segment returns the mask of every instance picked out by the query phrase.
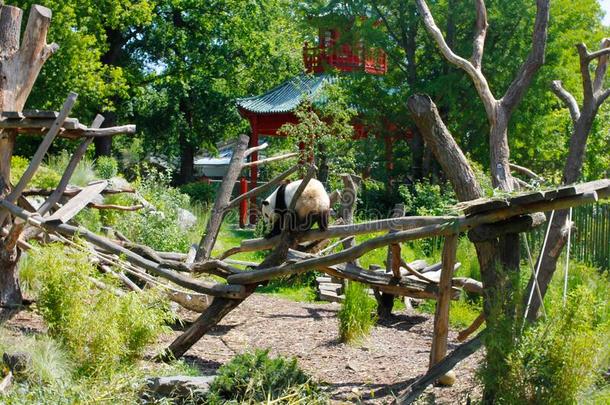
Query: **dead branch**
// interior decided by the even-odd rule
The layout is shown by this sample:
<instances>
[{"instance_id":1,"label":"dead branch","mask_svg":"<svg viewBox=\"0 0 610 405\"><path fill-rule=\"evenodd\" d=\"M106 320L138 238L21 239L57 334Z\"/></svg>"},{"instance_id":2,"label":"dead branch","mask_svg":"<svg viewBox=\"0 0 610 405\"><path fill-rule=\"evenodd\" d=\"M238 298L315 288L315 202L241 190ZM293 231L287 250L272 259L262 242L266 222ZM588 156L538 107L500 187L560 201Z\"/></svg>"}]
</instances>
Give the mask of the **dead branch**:
<instances>
[{"instance_id":1,"label":"dead branch","mask_svg":"<svg viewBox=\"0 0 610 405\"><path fill-rule=\"evenodd\" d=\"M543 182L545 181L543 178L531 170L525 167L512 163L509 164L509 165L511 169L517 172L535 180Z\"/></svg>"},{"instance_id":2,"label":"dead branch","mask_svg":"<svg viewBox=\"0 0 610 405\"><path fill-rule=\"evenodd\" d=\"M53 222L45 222L36 214L29 213L17 206L5 200L0 200L0 204L14 215L26 221L33 226L41 227L52 232L56 232L71 237L78 236L101 248L119 255L123 255L126 259L134 264L147 270L156 275L183 287L200 293L236 299L244 296L244 288L241 286L236 286L217 284L211 284L196 280L167 269L157 263L144 258L121 246L105 238L95 234L84 228L80 228L65 224L57 224Z\"/></svg>"},{"instance_id":3,"label":"dead branch","mask_svg":"<svg viewBox=\"0 0 610 405\"><path fill-rule=\"evenodd\" d=\"M437 379L451 370L461 361L476 352L482 346L482 338L484 330L474 338L468 342L459 346L449 355L429 369L425 375L419 378L405 389L395 401L396 404L411 404L418 398L428 385L434 383Z\"/></svg>"},{"instance_id":4,"label":"dead branch","mask_svg":"<svg viewBox=\"0 0 610 405\"><path fill-rule=\"evenodd\" d=\"M244 200L260 194L269 190L294 173L302 166L296 165L289 169L279 175L270 181L243 194L230 201L227 205L227 209L237 206L240 202Z\"/></svg>"},{"instance_id":5,"label":"dead branch","mask_svg":"<svg viewBox=\"0 0 610 405\"><path fill-rule=\"evenodd\" d=\"M284 160L295 157L299 155L298 152L292 152L294 153L289 153L275 156L267 158L252 162L245 163L243 164L243 168L252 167L250 166L258 165L256 166L276 161Z\"/></svg>"},{"instance_id":6,"label":"dead branch","mask_svg":"<svg viewBox=\"0 0 610 405\"><path fill-rule=\"evenodd\" d=\"M250 156L250 155L254 153L265 149L269 146L266 142L262 144L251 148L248 148L245 152L243 157L246 158Z\"/></svg>"},{"instance_id":7,"label":"dead branch","mask_svg":"<svg viewBox=\"0 0 610 405\"><path fill-rule=\"evenodd\" d=\"M139 205L127 206L112 204L106 204L88 203L87 207L100 210L107 210L130 211L136 211L141 209L145 207L144 206L140 204Z\"/></svg>"},{"instance_id":8,"label":"dead branch","mask_svg":"<svg viewBox=\"0 0 610 405\"><path fill-rule=\"evenodd\" d=\"M224 217L229 206L229 203L234 184L240 174L249 140L249 136L241 135L233 152L227 173L224 178L218 191L216 199L209 219L207 223L205 232L201 239L195 260L198 261L209 259Z\"/></svg>"},{"instance_id":9,"label":"dead branch","mask_svg":"<svg viewBox=\"0 0 610 405\"><path fill-rule=\"evenodd\" d=\"M472 324L465 329L459 332L457 339L459 342L463 342L482 325L485 320L485 315L486 314L482 313L472 322Z\"/></svg>"}]
</instances>

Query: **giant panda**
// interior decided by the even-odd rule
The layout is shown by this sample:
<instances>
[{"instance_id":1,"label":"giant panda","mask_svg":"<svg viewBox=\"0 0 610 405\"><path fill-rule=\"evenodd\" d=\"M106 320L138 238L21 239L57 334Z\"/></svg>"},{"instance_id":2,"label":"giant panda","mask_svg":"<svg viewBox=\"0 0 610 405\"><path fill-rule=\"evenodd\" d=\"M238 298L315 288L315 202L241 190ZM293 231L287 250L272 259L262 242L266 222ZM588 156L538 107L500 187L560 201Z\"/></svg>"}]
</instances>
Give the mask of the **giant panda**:
<instances>
[{"instance_id":1,"label":"giant panda","mask_svg":"<svg viewBox=\"0 0 610 405\"><path fill-rule=\"evenodd\" d=\"M283 223L288 220L288 228L292 231L296 230L301 231L309 230L316 221L319 227L323 231L327 229L328 225L330 210L330 199L321 182L315 179L311 179L303 191L295 206L295 213L291 215L287 212L294 195L302 181L302 180L295 181L288 184L282 184L266 199L262 203L262 213L265 223L272 229L265 237L270 238L281 233L283 227Z\"/></svg>"}]
</instances>

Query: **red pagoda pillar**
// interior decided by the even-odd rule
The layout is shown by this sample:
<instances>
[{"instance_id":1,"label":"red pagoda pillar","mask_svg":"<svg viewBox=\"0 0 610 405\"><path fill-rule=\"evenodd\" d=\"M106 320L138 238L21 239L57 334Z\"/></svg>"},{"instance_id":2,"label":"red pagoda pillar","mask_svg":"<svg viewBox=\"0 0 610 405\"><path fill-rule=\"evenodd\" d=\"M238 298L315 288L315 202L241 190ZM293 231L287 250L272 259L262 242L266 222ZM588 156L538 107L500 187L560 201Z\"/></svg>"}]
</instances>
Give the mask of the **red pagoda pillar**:
<instances>
[{"instance_id":1,"label":"red pagoda pillar","mask_svg":"<svg viewBox=\"0 0 610 405\"><path fill-rule=\"evenodd\" d=\"M249 222L251 225L255 225L257 221L257 217L258 209L256 198L254 195L250 200L250 207ZM257 165L252 165L250 168L250 189L253 189L257 187L258 175L258 169ZM259 145L259 135L257 129L253 128L252 134L250 138L249 146L250 148L255 147ZM250 155L250 162L258 161L258 152L256 151Z\"/></svg>"}]
</instances>

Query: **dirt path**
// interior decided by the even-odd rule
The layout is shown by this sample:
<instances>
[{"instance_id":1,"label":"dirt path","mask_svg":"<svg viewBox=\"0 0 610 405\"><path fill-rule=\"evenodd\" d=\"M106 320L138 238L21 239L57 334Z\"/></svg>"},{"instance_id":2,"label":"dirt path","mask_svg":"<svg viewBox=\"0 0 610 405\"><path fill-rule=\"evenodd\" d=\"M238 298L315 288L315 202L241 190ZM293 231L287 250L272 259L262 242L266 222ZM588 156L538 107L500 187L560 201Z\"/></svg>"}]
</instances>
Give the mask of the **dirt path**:
<instances>
[{"instance_id":1,"label":"dirt path","mask_svg":"<svg viewBox=\"0 0 610 405\"><path fill-rule=\"evenodd\" d=\"M427 370L433 325L431 316L400 310L392 321L376 326L367 340L359 347L338 343L337 304L304 304L257 293L249 298L228 316L209 334L200 340L187 354L187 360L197 365L205 373L211 373L238 353L258 348L269 349L273 355L295 356L303 369L316 378L328 384L333 400L338 402L387 403L411 382ZM458 381L450 388L428 387L422 403L456 404L480 397L480 389L473 378L482 353L478 353L457 366ZM457 331L450 331L449 341L451 350L456 344ZM159 347L169 344L177 336L177 332L164 338Z\"/></svg>"}]
</instances>

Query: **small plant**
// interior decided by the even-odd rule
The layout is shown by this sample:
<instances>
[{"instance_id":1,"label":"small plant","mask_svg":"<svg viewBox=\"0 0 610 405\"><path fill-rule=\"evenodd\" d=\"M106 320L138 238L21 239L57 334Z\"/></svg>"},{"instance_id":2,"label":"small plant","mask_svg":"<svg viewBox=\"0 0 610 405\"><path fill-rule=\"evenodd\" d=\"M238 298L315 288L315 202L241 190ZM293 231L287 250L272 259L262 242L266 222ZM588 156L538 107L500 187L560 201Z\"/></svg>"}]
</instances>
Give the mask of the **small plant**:
<instances>
[{"instance_id":1,"label":"small plant","mask_svg":"<svg viewBox=\"0 0 610 405\"><path fill-rule=\"evenodd\" d=\"M218 188L217 185L210 183L210 184L203 182L193 182L180 186L180 191L190 197L191 201L203 203L207 204L213 202Z\"/></svg>"},{"instance_id":2,"label":"small plant","mask_svg":"<svg viewBox=\"0 0 610 405\"><path fill-rule=\"evenodd\" d=\"M45 166L41 166L36 172L29 184L31 187L47 189L48 188L55 188L61 179L61 175L57 171ZM25 172L29 164L27 159L20 156L13 156L11 159L11 181L14 185L18 182Z\"/></svg>"},{"instance_id":3,"label":"small plant","mask_svg":"<svg viewBox=\"0 0 610 405\"><path fill-rule=\"evenodd\" d=\"M95 162L95 169L99 177L103 179L109 179L117 175L118 169L118 164L117 160L113 157L109 156L99 156Z\"/></svg>"},{"instance_id":4,"label":"small plant","mask_svg":"<svg viewBox=\"0 0 610 405\"><path fill-rule=\"evenodd\" d=\"M50 335L56 337L63 343L80 370L86 374L102 371L111 371L118 366L130 364L141 355L146 345L152 342L165 328L165 323L172 317L164 302L154 290L144 293L129 293L124 296L118 297L106 290L97 290L90 280L97 273L86 254L76 251L66 251L65 246L52 244L30 250L28 260L23 262L23 275L29 288L35 291L37 298L37 307L48 325ZM112 279L103 279L107 283L112 283Z\"/></svg>"},{"instance_id":5,"label":"small plant","mask_svg":"<svg viewBox=\"0 0 610 405\"><path fill-rule=\"evenodd\" d=\"M345 293L345 299L338 314L339 322L340 341L348 343L357 343L364 337L368 335L372 327L375 323L376 319L372 312L375 310L376 301L368 295L366 286L360 283L349 281Z\"/></svg>"},{"instance_id":6,"label":"small plant","mask_svg":"<svg viewBox=\"0 0 610 405\"><path fill-rule=\"evenodd\" d=\"M170 177L168 173L159 172L151 168L146 179L141 179L136 182L136 188L149 203L153 206L155 210L145 209L134 212L125 213L122 219L115 222L115 228L121 232L128 238L138 243L144 244L156 250L167 251L187 251L190 245L188 231L180 227L179 218L180 209L189 208L189 197L178 190L169 186Z\"/></svg>"},{"instance_id":7,"label":"small plant","mask_svg":"<svg viewBox=\"0 0 610 405\"><path fill-rule=\"evenodd\" d=\"M298 367L296 359L287 359L280 357L270 358L267 350L258 350L253 353L245 353L238 356L218 369L218 375L211 385L206 403L213 404L237 403L242 404L269 403L276 401L280 403L292 403L323 404L328 402L318 385Z\"/></svg>"}]
</instances>

